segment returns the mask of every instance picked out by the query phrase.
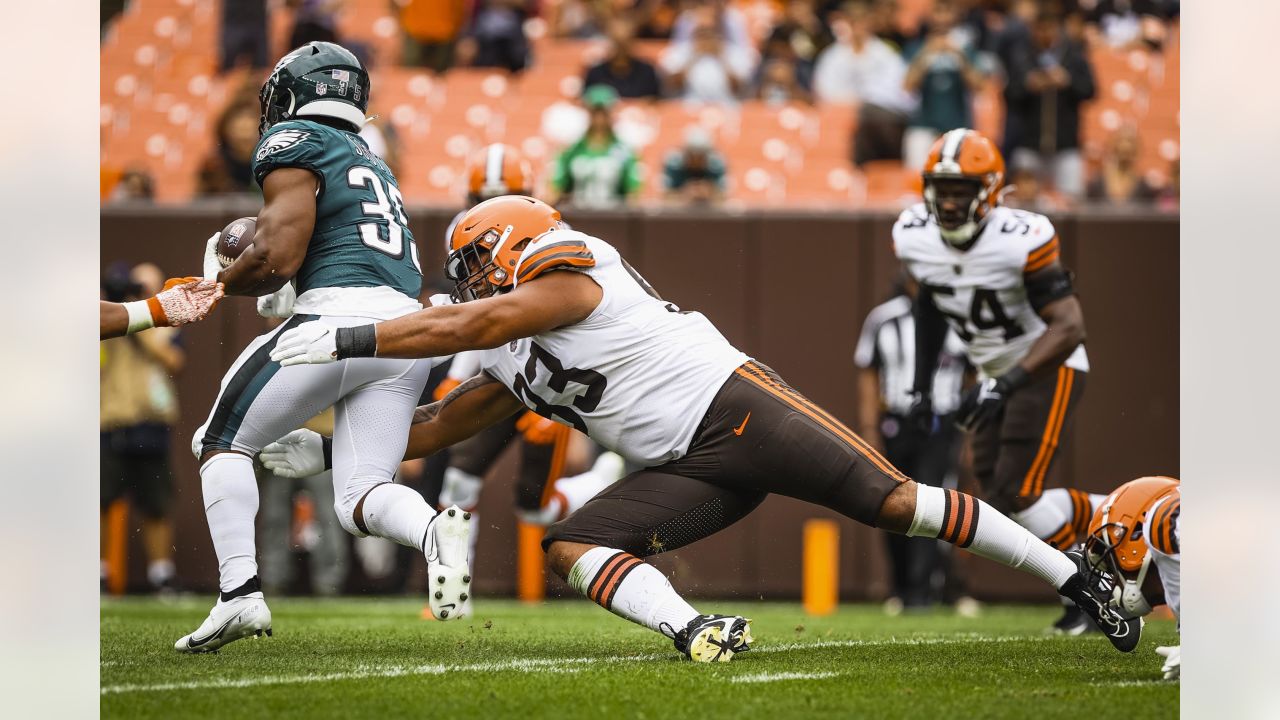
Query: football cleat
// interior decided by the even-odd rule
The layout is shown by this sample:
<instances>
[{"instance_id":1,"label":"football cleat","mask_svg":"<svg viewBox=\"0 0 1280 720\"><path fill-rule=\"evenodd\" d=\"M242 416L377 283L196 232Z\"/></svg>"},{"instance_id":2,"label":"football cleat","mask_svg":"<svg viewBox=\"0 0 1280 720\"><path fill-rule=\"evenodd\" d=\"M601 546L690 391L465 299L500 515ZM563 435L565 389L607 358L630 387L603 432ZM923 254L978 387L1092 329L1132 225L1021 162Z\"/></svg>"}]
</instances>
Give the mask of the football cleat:
<instances>
[{"instance_id":1,"label":"football cleat","mask_svg":"<svg viewBox=\"0 0 1280 720\"><path fill-rule=\"evenodd\" d=\"M750 628L750 620L741 616L719 615L701 615L693 620L673 637L675 648L695 662L729 662L735 654L748 651L753 640Z\"/></svg>"},{"instance_id":2,"label":"football cleat","mask_svg":"<svg viewBox=\"0 0 1280 720\"><path fill-rule=\"evenodd\" d=\"M1089 616L1073 603L1064 605L1062 616L1052 624L1051 630L1055 634L1076 636L1099 631Z\"/></svg>"},{"instance_id":3,"label":"football cleat","mask_svg":"<svg viewBox=\"0 0 1280 720\"><path fill-rule=\"evenodd\" d=\"M1090 583L1086 578L1091 577L1091 571L1083 552L1075 549L1065 553L1076 565L1080 572L1071 577L1059 590L1060 594L1071 600L1094 622L1097 627L1109 640L1115 648L1123 652L1131 652L1138 646L1143 626L1143 618L1124 618L1109 604L1107 596L1094 589L1097 583Z\"/></svg>"},{"instance_id":4,"label":"football cleat","mask_svg":"<svg viewBox=\"0 0 1280 720\"><path fill-rule=\"evenodd\" d=\"M268 636L272 635L271 623L272 617L261 592L255 592L225 601L219 600L203 623L193 632L179 639L174 646L176 652L197 653L214 652L229 643L242 638Z\"/></svg>"},{"instance_id":5,"label":"football cleat","mask_svg":"<svg viewBox=\"0 0 1280 720\"><path fill-rule=\"evenodd\" d=\"M471 615L470 588L471 577L468 559L470 547L469 537L471 532L470 513L452 505L435 516L428 525L427 536L424 540L424 552L427 561L429 578L428 603L432 615L439 620L455 620Z\"/></svg>"}]
</instances>

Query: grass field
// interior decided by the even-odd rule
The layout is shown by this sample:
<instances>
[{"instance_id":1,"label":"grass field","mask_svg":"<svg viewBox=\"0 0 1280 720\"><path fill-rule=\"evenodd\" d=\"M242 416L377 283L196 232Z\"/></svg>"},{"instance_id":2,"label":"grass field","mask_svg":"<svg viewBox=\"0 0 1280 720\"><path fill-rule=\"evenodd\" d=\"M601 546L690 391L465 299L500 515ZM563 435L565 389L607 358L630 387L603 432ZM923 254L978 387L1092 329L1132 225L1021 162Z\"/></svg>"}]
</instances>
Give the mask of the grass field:
<instances>
[{"instance_id":1,"label":"grass field","mask_svg":"<svg viewBox=\"0 0 1280 720\"><path fill-rule=\"evenodd\" d=\"M172 642L199 624L210 604L203 598L164 603L152 600L104 600L101 615L101 705L103 718L447 718L517 716L522 718L815 717L920 718L1169 718L1178 716L1179 685L1159 680L1156 645L1178 642L1171 621L1150 622L1137 652L1121 655L1099 636L1059 638L1041 634L1059 611L1052 607L988 607L979 619L964 619L947 612L887 618L874 606L845 606L833 617L807 618L797 605L776 603L698 603L703 612L745 612L754 619L755 649L726 664L696 665L685 661L667 641L583 601L560 601L537 606L481 599L474 620L443 624L418 619L421 603L411 600L273 600L275 637L235 642L217 654L190 656L173 653Z\"/></svg>"}]
</instances>

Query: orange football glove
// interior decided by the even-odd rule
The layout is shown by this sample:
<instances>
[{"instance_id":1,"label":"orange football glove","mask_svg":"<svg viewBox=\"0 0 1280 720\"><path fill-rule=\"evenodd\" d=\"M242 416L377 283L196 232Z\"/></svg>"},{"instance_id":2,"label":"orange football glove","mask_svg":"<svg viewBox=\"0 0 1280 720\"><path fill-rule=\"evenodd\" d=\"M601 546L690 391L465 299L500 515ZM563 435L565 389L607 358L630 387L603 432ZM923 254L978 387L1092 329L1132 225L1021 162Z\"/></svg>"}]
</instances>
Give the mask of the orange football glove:
<instances>
[{"instance_id":1,"label":"orange football glove","mask_svg":"<svg viewBox=\"0 0 1280 720\"><path fill-rule=\"evenodd\" d=\"M450 377L445 377L436 387L433 393L433 400L438 401L443 400L449 393L461 384L460 380Z\"/></svg>"},{"instance_id":2,"label":"orange football glove","mask_svg":"<svg viewBox=\"0 0 1280 720\"><path fill-rule=\"evenodd\" d=\"M515 427L523 434L526 441L532 444L541 445L546 445L554 443L563 435L567 435L569 428L565 426L543 417L532 411L528 411L519 418Z\"/></svg>"}]
</instances>

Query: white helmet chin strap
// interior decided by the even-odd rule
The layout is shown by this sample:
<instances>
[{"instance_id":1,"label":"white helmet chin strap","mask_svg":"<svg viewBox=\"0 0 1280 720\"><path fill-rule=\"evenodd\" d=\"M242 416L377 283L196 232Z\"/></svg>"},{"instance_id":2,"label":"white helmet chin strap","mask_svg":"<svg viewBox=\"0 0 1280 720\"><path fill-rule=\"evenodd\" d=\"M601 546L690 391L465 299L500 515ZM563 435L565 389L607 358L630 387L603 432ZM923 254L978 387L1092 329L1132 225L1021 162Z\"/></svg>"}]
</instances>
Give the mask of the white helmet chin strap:
<instances>
[{"instance_id":1,"label":"white helmet chin strap","mask_svg":"<svg viewBox=\"0 0 1280 720\"><path fill-rule=\"evenodd\" d=\"M1121 582L1116 584L1113 590L1112 604L1125 616L1131 618L1143 617L1151 612L1151 606L1141 590L1143 584L1151 562L1150 554L1147 554L1144 558L1136 579L1123 578Z\"/></svg>"}]
</instances>

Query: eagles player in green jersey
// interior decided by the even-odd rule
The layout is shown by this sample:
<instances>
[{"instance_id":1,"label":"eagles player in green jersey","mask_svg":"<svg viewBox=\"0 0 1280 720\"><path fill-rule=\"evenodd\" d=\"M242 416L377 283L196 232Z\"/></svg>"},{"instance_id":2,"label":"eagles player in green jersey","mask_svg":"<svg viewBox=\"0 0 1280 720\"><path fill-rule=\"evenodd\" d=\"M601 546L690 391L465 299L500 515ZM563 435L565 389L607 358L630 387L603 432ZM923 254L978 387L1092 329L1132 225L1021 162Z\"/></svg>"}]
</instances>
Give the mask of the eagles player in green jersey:
<instances>
[{"instance_id":1,"label":"eagles player in green jersey","mask_svg":"<svg viewBox=\"0 0 1280 720\"><path fill-rule=\"evenodd\" d=\"M268 358L280 333L307 321L317 321L336 334L345 334L351 326L399 317L420 309L421 271L396 178L358 134L366 120L370 86L368 74L354 55L336 44L313 41L280 59L261 90L261 137L252 168L265 196L253 244L215 278L229 295L263 296L292 283L297 294L292 318L249 344L225 375L210 417L195 435L206 514L219 566L221 596L203 624L174 645L179 652L207 652L240 638L271 634L271 618L257 576L254 519L259 503L252 459L264 445L297 428L327 406L336 409L332 451L335 509L344 528L357 536L378 535L424 552L431 577L430 607L439 619L457 619L467 614L470 576L467 561L469 527L464 513L455 507L437 514L416 491L392 482L406 445L407 430L434 361L367 359L315 367L283 368Z\"/></svg>"}]
</instances>

